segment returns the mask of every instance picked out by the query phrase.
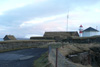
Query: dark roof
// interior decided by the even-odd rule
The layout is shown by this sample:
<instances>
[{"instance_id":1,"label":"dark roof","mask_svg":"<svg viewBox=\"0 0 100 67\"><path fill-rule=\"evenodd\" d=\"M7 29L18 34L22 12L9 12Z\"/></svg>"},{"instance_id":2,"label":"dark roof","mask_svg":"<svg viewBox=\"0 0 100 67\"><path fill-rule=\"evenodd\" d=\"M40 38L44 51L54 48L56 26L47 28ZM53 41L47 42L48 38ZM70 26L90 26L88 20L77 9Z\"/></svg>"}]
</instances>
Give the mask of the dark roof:
<instances>
[{"instance_id":1,"label":"dark roof","mask_svg":"<svg viewBox=\"0 0 100 67\"><path fill-rule=\"evenodd\" d=\"M7 35L2 39L7 40L16 40L16 38L12 35Z\"/></svg>"},{"instance_id":2,"label":"dark roof","mask_svg":"<svg viewBox=\"0 0 100 67\"><path fill-rule=\"evenodd\" d=\"M83 33L85 31L91 31L100 32L98 30L91 27L88 28L84 30L83 29Z\"/></svg>"},{"instance_id":3,"label":"dark roof","mask_svg":"<svg viewBox=\"0 0 100 67\"><path fill-rule=\"evenodd\" d=\"M64 37L75 36L79 36L78 32L77 31L74 31L70 32L45 32L44 37L57 37L55 36Z\"/></svg>"}]
</instances>

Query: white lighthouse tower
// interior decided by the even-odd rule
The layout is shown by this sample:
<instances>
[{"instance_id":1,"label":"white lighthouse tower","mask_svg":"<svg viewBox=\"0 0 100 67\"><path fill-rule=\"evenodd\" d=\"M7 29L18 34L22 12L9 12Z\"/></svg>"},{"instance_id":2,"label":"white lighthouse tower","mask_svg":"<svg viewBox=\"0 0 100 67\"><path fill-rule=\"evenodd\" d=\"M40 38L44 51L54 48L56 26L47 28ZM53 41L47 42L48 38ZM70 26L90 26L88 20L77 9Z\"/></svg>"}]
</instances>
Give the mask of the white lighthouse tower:
<instances>
[{"instance_id":1,"label":"white lighthouse tower","mask_svg":"<svg viewBox=\"0 0 100 67\"><path fill-rule=\"evenodd\" d=\"M83 26L81 24L79 28L79 34L81 38L82 36L83 30Z\"/></svg>"}]
</instances>

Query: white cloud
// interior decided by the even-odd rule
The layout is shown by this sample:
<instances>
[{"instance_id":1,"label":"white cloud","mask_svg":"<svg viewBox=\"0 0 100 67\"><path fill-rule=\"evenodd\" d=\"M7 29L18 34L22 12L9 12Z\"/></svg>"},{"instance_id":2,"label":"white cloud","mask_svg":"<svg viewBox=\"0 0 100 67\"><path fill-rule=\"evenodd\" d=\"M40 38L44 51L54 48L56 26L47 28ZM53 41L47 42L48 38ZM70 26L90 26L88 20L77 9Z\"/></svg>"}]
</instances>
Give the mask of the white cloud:
<instances>
[{"instance_id":1,"label":"white cloud","mask_svg":"<svg viewBox=\"0 0 100 67\"><path fill-rule=\"evenodd\" d=\"M4 31L6 29L1 28L0 31Z\"/></svg>"},{"instance_id":2,"label":"white cloud","mask_svg":"<svg viewBox=\"0 0 100 67\"><path fill-rule=\"evenodd\" d=\"M23 7L30 4L34 4L34 5L38 4L42 2L45 2L47 0L10 0L2 2L0 4L0 12L2 13L6 11L11 10L17 8Z\"/></svg>"},{"instance_id":3,"label":"white cloud","mask_svg":"<svg viewBox=\"0 0 100 67\"><path fill-rule=\"evenodd\" d=\"M31 26L35 24L38 24L50 21L55 20L58 18L66 16L68 14L64 13L66 14L62 14L49 17L40 18L36 18L33 20L23 22L20 26L20 27L24 27Z\"/></svg>"},{"instance_id":4,"label":"white cloud","mask_svg":"<svg viewBox=\"0 0 100 67\"><path fill-rule=\"evenodd\" d=\"M6 31L4 30L9 29L9 27L3 26L0 25L0 31Z\"/></svg>"},{"instance_id":5,"label":"white cloud","mask_svg":"<svg viewBox=\"0 0 100 67\"><path fill-rule=\"evenodd\" d=\"M1 13L0 11L0 15L3 15L2 11Z\"/></svg>"},{"instance_id":6,"label":"white cloud","mask_svg":"<svg viewBox=\"0 0 100 67\"><path fill-rule=\"evenodd\" d=\"M34 0L34 3L46 2L48 0Z\"/></svg>"},{"instance_id":7,"label":"white cloud","mask_svg":"<svg viewBox=\"0 0 100 67\"><path fill-rule=\"evenodd\" d=\"M100 9L96 8L95 7L95 12L96 12L100 13Z\"/></svg>"}]
</instances>

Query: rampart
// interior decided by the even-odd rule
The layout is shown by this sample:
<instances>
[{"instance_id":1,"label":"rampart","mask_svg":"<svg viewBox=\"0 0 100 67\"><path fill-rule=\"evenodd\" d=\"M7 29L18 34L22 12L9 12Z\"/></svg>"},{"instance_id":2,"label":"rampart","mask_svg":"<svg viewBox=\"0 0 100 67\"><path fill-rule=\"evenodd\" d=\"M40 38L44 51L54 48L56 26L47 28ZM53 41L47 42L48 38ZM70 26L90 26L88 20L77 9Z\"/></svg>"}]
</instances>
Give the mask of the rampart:
<instances>
[{"instance_id":1,"label":"rampart","mask_svg":"<svg viewBox=\"0 0 100 67\"><path fill-rule=\"evenodd\" d=\"M90 37L69 37L65 39L61 40L64 42L75 43L100 43L100 36L94 36Z\"/></svg>"},{"instance_id":2,"label":"rampart","mask_svg":"<svg viewBox=\"0 0 100 67\"><path fill-rule=\"evenodd\" d=\"M54 40L54 37L30 37L31 40Z\"/></svg>"},{"instance_id":3,"label":"rampart","mask_svg":"<svg viewBox=\"0 0 100 67\"><path fill-rule=\"evenodd\" d=\"M13 50L19 49L30 48L36 48L47 47L46 44L50 42L54 42L54 40L12 40L8 41L1 41L0 44L0 52L8 51Z\"/></svg>"},{"instance_id":4,"label":"rampart","mask_svg":"<svg viewBox=\"0 0 100 67\"><path fill-rule=\"evenodd\" d=\"M49 46L49 57L48 58L50 62L54 67L57 62L58 67L91 67L95 65L97 65L94 67L98 66L99 62L100 64L100 59L97 58L100 58L100 51L99 53L100 49L100 44L98 43L92 43L90 44L86 43L88 44L73 43L64 43L58 42L60 43L55 42L57 43L51 43L51 46ZM62 47L59 48L60 45ZM56 62L56 58L58 58L57 60ZM57 44L58 46L58 47L56 46ZM55 49L58 48L58 50ZM98 65L95 64L96 62L97 64Z\"/></svg>"},{"instance_id":5,"label":"rampart","mask_svg":"<svg viewBox=\"0 0 100 67\"><path fill-rule=\"evenodd\" d=\"M56 49L50 49L49 52L49 57L48 58L49 62L54 66L52 67L58 66L56 67L78 67L76 65L69 61L58 51L58 56L57 54L58 60L56 62ZM56 64L57 62L57 65Z\"/></svg>"}]
</instances>

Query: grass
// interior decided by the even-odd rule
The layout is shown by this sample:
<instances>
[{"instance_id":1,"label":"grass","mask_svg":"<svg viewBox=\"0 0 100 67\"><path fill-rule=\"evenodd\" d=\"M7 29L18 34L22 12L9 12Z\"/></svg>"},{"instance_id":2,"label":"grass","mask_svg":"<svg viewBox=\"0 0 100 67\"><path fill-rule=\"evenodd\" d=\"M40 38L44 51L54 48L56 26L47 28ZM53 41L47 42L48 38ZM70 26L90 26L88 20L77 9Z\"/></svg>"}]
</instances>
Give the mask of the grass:
<instances>
[{"instance_id":1,"label":"grass","mask_svg":"<svg viewBox=\"0 0 100 67\"><path fill-rule=\"evenodd\" d=\"M100 44L98 43L91 43L87 44L89 43L85 44L73 43L50 43L54 45L60 44L58 45L62 45L59 49L59 50L62 55L66 57L66 56L71 54L75 54L88 51L91 49L89 48L100 47ZM87 65L87 66L76 63L72 62L74 64L78 66L76 67L93 67L91 65Z\"/></svg>"},{"instance_id":2,"label":"grass","mask_svg":"<svg viewBox=\"0 0 100 67\"><path fill-rule=\"evenodd\" d=\"M36 47L24 47L20 48L16 48L12 49L0 50L0 53L12 51L25 49L34 48L38 48Z\"/></svg>"},{"instance_id":3,"label":"grass","mask_svg":"<svg viewBox=\"0 0 100 67\"><path fill-rule=\"evenodd\" d=\"M91 48L96 47L100 47L100 45L95 43L88 44L84 44L72 43L66 43L66 45L62 46L64 47L59 48L59 51L65 56L70 55L68 54L73 54L81 52L89 51L90 49Z\"/></svg>"},{"instance_id":4,"label":"grass","mask_svg":"<svg viewBox=\"0 0 100 67\"><path fill-rule=\"evenodd\" d=\"M35 66L33 67L51 67L51 65L48 60L48 52L47 52L43 54L42 53L41 57L36 60L35 60L33 65Z\"/></svg>"},{"instance_id":5,"label":"grass","mask_svg":"<svg viewBox=\"0 0 100 67\"><path fill-rule=\"evenodd\" d=\"M0 41L0 44L5 43L12 43L23 42L27 43L28 42L55 42L55 40L9 40L5 41Z\"/></svg>"},{"instance_id":6,"label":"grass","mask_svg":"<svg viewBox=\"0 0 100 67\"><path fill-rule=\"evenodd\" d=\"M22 49L31 48L47 48L49 46L45 44L49 42L54 42L54 40L9 40L7 41L0 41L0 52L5 52L9 51ZM43 44L44 42L44 46ZM34 45L34 43L35 43L35 44ZM41 44L42 44L42 45L41 46Z\"/></svg>"}]
</instances>

